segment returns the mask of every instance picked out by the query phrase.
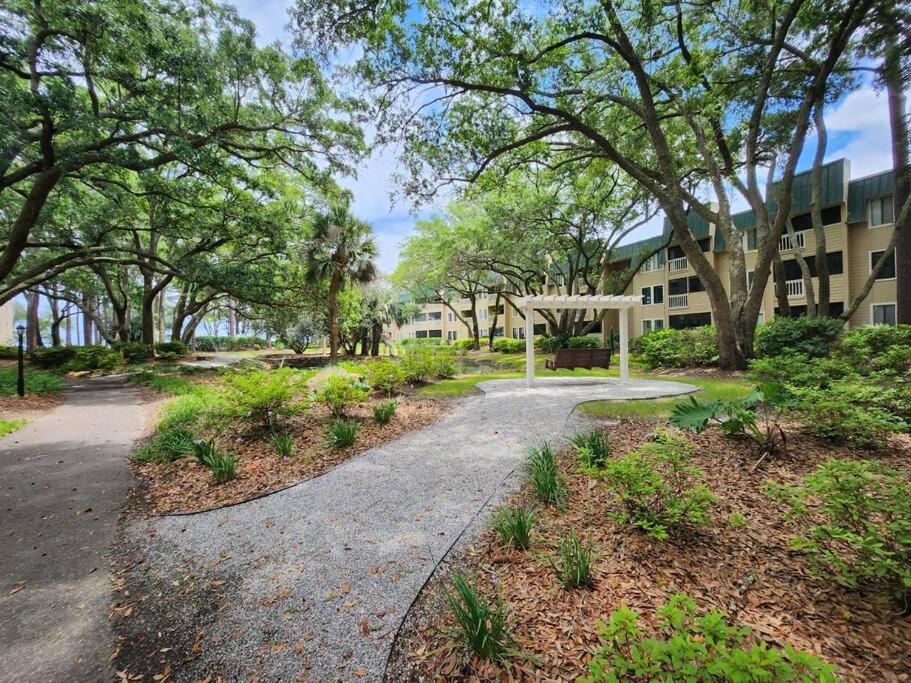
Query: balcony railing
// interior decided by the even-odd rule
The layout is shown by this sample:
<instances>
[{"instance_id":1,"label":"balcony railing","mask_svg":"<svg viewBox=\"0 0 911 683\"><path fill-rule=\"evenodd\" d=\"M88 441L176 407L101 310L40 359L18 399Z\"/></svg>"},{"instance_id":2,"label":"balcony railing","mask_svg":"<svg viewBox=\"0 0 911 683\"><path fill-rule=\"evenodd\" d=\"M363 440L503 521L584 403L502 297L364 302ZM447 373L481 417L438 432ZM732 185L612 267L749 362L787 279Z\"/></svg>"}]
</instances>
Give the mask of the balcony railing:
<instances>
[{"instance_id":1,"label":"balcony railing","mask_svg":"<svg viewBox=\"0 0 911 683\"><path fill-rule=\"evenodd\" d=\"M669 272L676 272L688 269L688 262L686 256L668 260L668 268Z\"/></svg>"},{"instance_id":2,"label":"balcony railing","mask_svg":"<svg viewBox=\"0 0 911 683\"><path fill-rule=\"evenodd\" d=\"M785 282L787 294L788 298L796 298L804 296L804 284L802 279L798 280L790 280Z\"/></svg>"},{"instance_id":3,"label":"balcony railing","mask_svg":"<svg viewBox=\"0 0 911 683\"><path fill-rule=\"evenodd\" d=\"M779 245L779 252L792 251L794 248L790 234L785 234L780 238ZM795 235L797 245L799 249L803 249L805 246L805 232L796 232Z\"/></svg>"},{"instance_id":4,"label":"balcony railing","mask_svg":"<svg viewBox=\"0 0 911 683\"><path fill-rule=\"evenodd\" d=\"M688 294L680 294L678 295L670 295L668 298L668 308L682 308L688 306Z\"/></svg>"}]
</instances>

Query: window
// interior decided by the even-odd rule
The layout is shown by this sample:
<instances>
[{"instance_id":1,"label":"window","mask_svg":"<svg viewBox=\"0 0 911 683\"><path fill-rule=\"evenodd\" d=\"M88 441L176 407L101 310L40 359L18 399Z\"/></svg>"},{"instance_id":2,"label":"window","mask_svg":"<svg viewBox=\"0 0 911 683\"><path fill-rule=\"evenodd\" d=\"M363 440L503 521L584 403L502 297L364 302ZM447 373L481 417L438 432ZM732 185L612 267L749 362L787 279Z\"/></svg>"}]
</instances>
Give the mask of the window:
<instances>
[{"instance_id":1,"label":"window","mask_svg":"<svg viewBox=\"0 0 911 683\"><path fill-rule=\"evenodd\" d=\"M448 341L452 342L457 340L458 338L458 334L457 330L451 330L447 332L447 337Z\"/></svg>"},{"instance_id":2,"label":"window","mask_svg":"<svg viewBox=\"0 0 911 683\"><path fill-rule=\"evenodd\" d=\"M642 322L642 334L646 334L652 331L652 320L644 319Z\"/></svg>"},{"instance_id":3,"label":"window","mask_svg":"<svg viewBox=\"0 0 911 683\"><path fill-rule=\"evenodd\" d=\"M663 285L656 285L652 286L641 288L642 302L643 305L656 304L660 304L664 302L663 289Z\"/></svg>"},{"instance_id":4,"label":"window","mask_svg":"<svg viewBox=\"0 0 911 683\"><path fill-rule=\"evenodd\" d=\"M652 303L652 298L651 294L652 292L651 287L645 287L641 289L642 297L642 305L648 305Z\"/></svg>"},{"instance_id":5,"label":"window","mask_svg":"<svg viewBox=\"0 0 911 683\"><path fill-rule=\"evenodd\" d=\"M664 329L664 319L647 319L642 321L642 325L643 335L654 330L660 330Z\"/></svg>"},{"instance_id":6,"label":"window","mask_svg":"<svg viewBox=\"0 0 911 683\"><path fill-rule=\"evenodd\" d=\"M517 339L525 339L525 331L524 327L512 327L512 338Z\"/></svg>"},{"instance_id":7,"label":"window","mask_svg":"<svg viewBox=\"0 0 911 683\"><path fill-rule=\"evenodd\" d=\"M433 321L440 321L442 317L442 313L439 311L431 312L427 313L427 319Z\"/></svg>"},{"instance_id":8,"label":"window","mask_svg":"<svg viewBox=\"0 0 911 683\"><path fill-rule=\"evenodd\" d=\"M764 324L764 312L760 311L757 316L757 324L759 325Z\"/></svg>"},{"instance_id":9,"label":"window","mask_svg":"<svg viewBox=\"0 0 911 683\"><path fill-rule=\"evenodd\" d=\"M489 333L489 329L487 328L480 328L479 331L479 337L483 338L487 337Z\"/></svg>"},{"instance_id":10,"label":"window","mask_svg":"<svg viewBox=\"0 0 911 683\"><path fill-rule=\"evenodd\" d=\"M486 321L488 318L488 312L486 308L481 308L478 312L478 320L481 321Z\"/></svg>"},{"instance_id":11,"label":"window","mask_svg":"<svg viewBox=\"0 0 911 683\"><path fill-rule=\"evenodd\" d=\"M823 225L833 225L841 222L841 205L823 208L821 212L821 217ZM812 229L812 213L806 213L792 216L792 225L795 231L799 231Z\"/></svg>"},{"instance_id":12,"label":"window","mask_svg":"<svg viewBox=\"0 0 911 683\"><path fill-rule=\"evenodd\" d=\"M430 338L441 338L442 336L442 330L438 329L434 329L436 330L429 330L428 335L426 335Z\"/></svg>"},{"instance_id":13,"label":"window","mask_svg":"<svg viewBox=\"0 0 911 683\"><path fill-rule=\"evenodd\" d=\"M413 321L416 322L423 322L427 320L427 314L425 313L419 313L414 316Z\"/></svg>"},{"instance_id":14,"label":"window","mask_svg":"<svg viewBox=\"0 0 911 683\"><path fill-rule=\"evenodd\" d=\"M893 198L891 194L870 200L870 227L889 224L893 223Z\"/></svg>"},{"instance_id":15,"label":"window","mask_svg":"<svg viewBox=\"0 0 911 683\"><path fill-rule=\"evenodd\" d=\"M839 275L844 272L843 253L840 251L827 253L826 260L830 275ZM802 279L802 275L796 259L788 259L783 261L786 280L797 280ZM812 277L817 277L817 271L815 261L815 256L810 255L804 257L810 271Z\"/></svg>"},{"instance_id":16,"label":"window","mask_svg":"<svg viewBox=\"0 0 911 683\"><path fill-rule=\"evenodd\" d=\"M752 288L755 276L755 271L750 269L747 273L748 289Z\"/></svg>"},{"instance_id":17,"label":"window","mask_svg":"<svg viewBox=\"0 0 911 683\"><path fill-rule=\"evenodd\" d=\"M428 334L426 330L418 330L420 331L416 331L415 336L417 338L427 338Z\"/></svg>"},{"instance_id":18,"label":"window","mask_svg":"<svg viewBox=\"0 0 911 683\"><path fill-rule=\"evenodd\" d=\"M497 337L502 337L504 332L504 328L502 326L494 329L494 336Z\"/></svg>"},{"instance_id":19,"label":"window","mask_svg":"<svg viewBox=\"0 0 911 683\"><path fill-rule=\"evenodd\" d=\"M658 255L654 254L642 262L641 272L650 272L659 269L658 259Z\"/></svg>"},{"instance_id":20,"label":"window","mask_svg":"<svg viewBox=\"0 0 911 683\"><path fill-rule=\"evenodd\" d=\"M871 307L871 313L872 323L878 325L896 325L896 305L893 303L889 304L873 304Z\"/></svg>"},{"instance_id":21,"label":"window","mask_svg":"<svg viewBox=\"0 0 911 683\"><path fill-rule=\"evenodd\" d=\"M747 251L753 251L757 249L757 234L755 228L745 230L744 243L744 249Z\"/></svg>"},{"instance_id":22,"label":"window","mask_svg":"<svg viewBox=\"0 0 911 683\"><path fill-rule=\"evenodd\" d=\"M669 280L668 285L669 291L669 295L679 295L688 293L687 278L678 278Z\"/></svg>"},{"instance_id":23,"label":"window","mask_svg":"<svg viewBox=\"0 0 911 683\"><path fill-rule=\"evenodd\" d=\"M711 313L689 313L691 314L672 315L668 317L669 327L673 329L682 329L707 325L711 324Z\"/></svg>"},{"instance_id":24,"label":"window","mask_svg":"<svg viewBox=\"0 0 911 683\"><path fill-rule=\"evenodd\" d=\"M455 314L451 311L450 310L447 314L447 319L450 323L455 321Z\"/></svg>"},{"instance_id":25,"label":"window","mask_svg":"<svg viewBox=\"0 0 911 683\"><path fill-rule=\"evenodd\" d=\"M888 280L895 279L896 275L895 251L893 250L889 257L883 265L876 279L879 280ZM883 254L884 250L872 251L870 254L870 272L872 272L873 268Z\"/></svg>"},{"instance_id":26,"label":"window","mask_svg":"<svg viewBox=\"0 0 911 683\"><path fill-rule=\"evenodd\" d=\"M690 293L696 292L700 292L705 291L704 285L701 280L698 276L691 276L687 279L688 281L688 288Z\"/></svg>"}]
</instances>

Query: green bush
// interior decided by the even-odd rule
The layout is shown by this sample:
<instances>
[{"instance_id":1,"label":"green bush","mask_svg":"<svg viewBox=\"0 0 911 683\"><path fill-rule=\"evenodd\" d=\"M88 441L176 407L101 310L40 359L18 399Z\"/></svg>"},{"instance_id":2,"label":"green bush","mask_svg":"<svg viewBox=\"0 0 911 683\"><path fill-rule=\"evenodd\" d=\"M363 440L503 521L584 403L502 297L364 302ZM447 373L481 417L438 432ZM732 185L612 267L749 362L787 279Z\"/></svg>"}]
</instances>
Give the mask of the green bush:
<instances>
[{"instance_id":1,"label":"green bush","mask_svg":"<svg viewBox=\"0 0 911 683\"><path fill-rule=\"evenodd\" d=\"M688 463L693 448L686 440L660 429L653 442L647 443L623 457L609 460L602 471L607 487L613 491L622 510L611 514L616 522L630 524L641 529L652 538L663 539L683 525L707 525L710 521L710 508L715 498L701 481L705 477L702 472Z\"/></svg>"},{"instance_id":2,"label":"green bush","mask_svg":"<svg viewBox=\"0 0 911 683\"><path fill-rule=\"evenodd\" d=\"M506 609L498 597L492 603L481 598L476 589L460 573L454 573L452 579L453 592L446 591L446 599L457 624L454 636L464 650L484 659L495 661L503 661L510 655L515 653L514 638L510 635Z\"/></svg>"},{"instance_id":3,"label":"green bush","mask_svg":"<svg viewBox=\"0 0 911 683\"><path fill-rule=\"evenodd\" d=\"M311 400L322 404L329 409L333 417L337 418L345 416L350 409L363 402L368 398L368 387L359 376L339 368L322 371L308 382Z\"/></svg>"},{"instance_id":4,"label":"green bush","mask_svg":"<svg viewBox=\"0 0 911 683\"><path fill-rule=\"evenodd\" d=\"M528 465L529 469L528 480L540 501L548 505L553 505L562 510L566 507L564 499L566 490L562 475L559 470L554 452L547 443L529 450Z\"/></svg>"},{"instance_id":5,"label":"green bush","mask_svg":"<svg viewBox=\"0 0 911 683\"><path fill-rule=\"evenodd\" d=\"M595 558L590 541L584 543L571 531L567 534L562 536L557 551L557 561L550 560L551 565L557 573L559 579L566 590L592 585L593 580L591 571Z\"/></svg>"},{"instance_id":6,"label":"green bush","mask_svg":"<svg viewBox=\"0 0 911 683\"><path fill-rule=\"evenodd\" d=\"M813 358L800 354L790 354L781 356L755 359L750 362L749 377L757 384L772 382L787 386L826 387L832 382L854 374L854 370L841 361L833 358Z\"/></svg>"},{"instance_id":7,"label":"green bush","mask_svg":"<svg viewBox=\"0 0 911 683\"><path fill-rule=\"evenodd\" d=\"M369 362L360 369L372 389L385 392L389 396L399 391L407 382L406 373L398 362L386 359Z\"/></svg>"},{"instance_id":8,"label":"green bush","mask_svg":"<svg viewBox=\"0 0 911 683\"><path fill-rule=\"evenodd\" d=\"M441 338L407 338L400 341L400 344L404 347L417 347L428 346L432 347L444 345L444 340Z\"/></svg>"},{"instance_id":9,"label":"green bush","mask_svg":"<svg viewBox=\"0 0 911 683\"><path fill-rule=\"evenodd\" d=\"M195 443L196 435L192 430L182 427L172 427L160 431L151 438L149 442L136 451L133 457L137 460L143 462L162 462L171 463L185 456L195 452Z\"/></svg>"},{"instance_id":10,"label":"green bush","mask_svg":"<svg viewBox=\"0 0 911 683\"><path fill-rule=\"evenodd\" d=\"M408 382L424 382L434 378L445 378L452 377L456 370L454 355L450 349L417 348L410 349L402 356L401 367Z\"/></svg>"},{"instance_id":11,"label":"green bush","mask_svg":"<svg viewBox=\"0 0 911 683\"><path fill-rule=\"evenodd\" d=\"M66 383L57 373L27 368L24 373L26 394L49 393L56 392L65 388ZM14 367L0 368L0 396L14 396L17 392L18 370L15 366Z\"/></svg>"},{"instance_id":12,"label":"green bush","mask_svg":"<svg viewBox=\"0 0 911 683\"><path fill-rule=\"evenodd\" d=\"M526 346L524 339L514 339L506 337L499 337L494 339L491 349L492 351L504 353L519 353L524 351Z\"/></svg>"},{"instance_id":13,"label":"green bush","mask_svg":"<svg viewBox=\"0 0 911 683\"><path fill-rule=\"evenodd\" d=\"M844 441L866 448L883 447L891 434L906 431L908 425L902 418L892 413L886 408L896 396L896 390L867 383L837 382L824 389L809 387L789 387L794 395L801 420L808 430L819 437L835 441Z\"/></svg>"},{"instance_id":14,"label":"green bush","mask_svg":"<svg viewBox=\"0 0 911 683\"><path fill-rule=\"evenodd\" d=\"M389 400L378 404L373 407L373 418L375 423L379 425L384 425L389 423L394 416L396 412L398 404L396 400Z\"/></svg>"},{"instance_id":15,"label":"green bush","mask_svg":"<svg viewBox=\"0 0 911 683\"><path fill-rule=\"evenodd\" d=\"M530 537L534 522L535 512L533 507L513 508L500 508L493 517L491 523L492 527L500 536L503 543L508 546L521 550L527 550L530 546Z\"/></svg>"},{"instance_id":16,"label":"green bush","mask_svg":"<svg viewBox=\"0 0 911 683\"><path fill-rule=\"evenodd\" d=\"M714 326L704 326L687 329L675 329L669 328L650 332L635 339L632 346L632 352L640 357L645 364L652 368L661 367L688 367L717 365L718 355Z\"/></svg>"},{"instance_id":17,"label":"green bush","mask_svg":"<svg viewBox=\"0 0 911 683\"><path fill-rule=\"evenodd\" d=\"M343 448L354 444L356 440L359 429L358 423L352 420L338 419L334 419L330 424L328 428L328 441L330 446L336 448Z\"/></svg>"},{"instance_id":18,"label":"green bush","mask_svg":"<svg viewBox=\"0 0 911 683\"><path fill-rule=\"evenodd\" d=\"M588 432L577 434L570 439L571 443L575 446L577 458L581 466L585 469L597 470L604 467L610 455L610 448L608 438L604 432L596 428Z\"/></svg>"},{"instance_id":19,"label":"green bush","mask_svg":"<svg viewBox=\"0 0 911 683\"><path fill-rule=\"evenodd\" d=\"M153 354L153 346L145 344L129 342L131 343L123 343L116 345L116 349L119 350L124 360L130 364L140 364L145 362L152 358Z\"/></svg>"},{"instance_id":20,"label":"green bush","mask_svg":"<svg viewBox=\"0 0 911 683\"><path fill-rule=\"evenodd\" d=\"M230 375L225 379L226 398L238 414L243 416L271 431L278 420L286 419L296 411L294 401L301 387L302 375L292 368L280 368L275 370L239 372Z\"/></svg>"},{"instance_id":21,"label":"green bush","mask_svg":"<svg viewBox=\"0 0 911 683\"><path fill-rule=\"evenodd\" d=\"M871 325L853 329L845 333L836 348L834 355L851 367L864 374L885 373L906 378L911 372L911 325L904 324L895 326L881 325Z\"/></svg>"},{"instance_id":22,"label":"green bush","mask_svg":"<svg viewBox=\"0 0 911 683\"><path fill-rule=\"evenodd\" d=\"M160 355L173 354L177 357L186 357L189 353L189 347L186 343L173 341L159 343L154 346L155 352Z\"/></svg>"},{"instance_id":23,"label":"green bush","mask_svg":"<svg viewBox=\"0 0 911 683\"><path fill-rule=\"evenodd\" d=\"M774 648L760 642L750 645L745 641L750 630L728 624L723 613L715 611L699 616L695 601L684 595L673 595L657 612L660 620L657 632L651 635L644 633L639 625L639 615L623 605L611 613L607 623L600 622L599 626L604 644L589 663L589 676L584 679L587 683L626 681L636 682L675 681L711 682L716 681L814 681L825 683L837 681L835 668L813 655L798 651L788 644L782 649Z\"/></svg>"},{"instance_id":24,"label":"green bush","mask_svg":"<svg viewBox=\"0 0 911 683\"><path fill-rule=\"evenodd\" d=\"M600 347L601 341L598 336L590 335L584 335L582 336L576 336L570 337L567 341L567 347L572 349L579 348L584 348L595 349Z\"/></svg>"},{"instance_id":25,"label":"green bush","mask_svg":"<svg viewBox=\"0 0 911 683\"><path fill-rule=\"evenodd\" d=\"M112 370L121 364L123 357L119 350L99 345L91 346L71 346L49 347L37 350L29 356L32 364L43 369L56 369L64 372L102 370Z\"/></svg>"},{"instance_id":26,"label":"green bush","mask_svg":"<svg viewBox=\"0 0 911 683\"><path fill-rule=\"evenodd\" d=\"M61 368L76 357L77 349L86 347L61 346L55 347L40 348L33 352L29 357L33 365L43 369L52 369Z\"/></svg>"},{"instance_id":27,"label":"green bush","mask_svg":"<svg viewBox=\"0 0 911 683\"><path fill-rule=\"evenodd\" d=\"M458 351L466 351L474 349L474 340L472 336L468 338L460 339L456 340L451 343L451 348Z\"/></svg>"},{"instance_id":28,"label":"green bush","mask_svg":"<svg viewBox=\"0 0 911 683\"><path fill-rule=\"evenodd\" d=\"M8 360L11 359L18 359L18 347L5 345L0 344L0 359Z\"/></svg>"},{"instance_id":29,"label":"green bush","mask_svg":"<svg viewBox=\"0 0 911 683\"><path fill-rule=\"evenodd\" d=\"M844 585L853 587L863 583L880 583L889 586L897 598L911 598L911 485L906 474L875 461L830 459L805 478L801 486L784 485L768 482L765 489L767 493L790 509L790 516L804 526L792 542L792 546L808 555L816 571Z\"/></svg>"},{"instance_id":30,"label":"green bush","mask_svg":"<svg viewBox=\"0 0 911 683\"><path fill-rule=\"evenodd\" d=\"M812 357L826 357L843 330L843 322L838 319L825 317L821 318L795 317L778 316L766 323L757 327L754 344L755 353L761 357L772 357L796 353Z\"/></svg>"},{"instance_id":31,"label":"green bush","mask_svg":"<svg viewBox=\"0 0 911 683\"><path fill-rule=\"evenodd\" d=\"M255 336L234 336L236 337L203 335L196 337L196 346L197 350L210 352L219 351L232 351L253 350L267 348L266 340Z\"/></svg>"}]
</instances>

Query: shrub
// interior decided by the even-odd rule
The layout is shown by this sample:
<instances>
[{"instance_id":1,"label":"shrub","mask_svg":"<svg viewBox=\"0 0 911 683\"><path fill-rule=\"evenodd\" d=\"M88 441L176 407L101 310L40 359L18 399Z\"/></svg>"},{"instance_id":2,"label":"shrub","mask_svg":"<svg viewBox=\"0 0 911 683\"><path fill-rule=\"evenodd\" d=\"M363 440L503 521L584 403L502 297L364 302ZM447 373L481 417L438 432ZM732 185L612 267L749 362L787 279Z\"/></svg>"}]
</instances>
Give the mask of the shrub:
<instances>
[{"instance_id":1,"label":"shrub","mask_svg":"<svg viewBox=\"0 0 911 683\"><path fill-rule=\"evenodd\" d=\"M350 409L366 400L368 396L368 387L359 376L339 368L332 368L321 372L310 380L308 384L311 400L325 405L330 411L333 417L338 418L345 416Z\"/></svg>"},{"instance_id":2,"label":"shrub","mask_svg":"<svg viewBox=\"0 0 911 683\"><path fill-rule=\"evenodd\" d=\"M789 508L791 517L805 526L792 541L792 546L809 556L815 571L843 585L853 587L863 583L883 583L891 587L897 597L908 597L911 592L911 484L902 472L871 460L847 460L831 459L821 465L798 486L768 482L765 487L766 493Z\"/></svg>"},{"instance_id":3,"label":"shrub","mask_svg":"<svg viewBox=\"0 0 911 683\"><path fill-rule=\"evenodd\" d=\"M468 351L474 349L474 339L471 337L463 339L459 339L452 342L451 347L458 351Z\"/></svg>"},{"instance_id":4,"label":"shrub","mask_svg":"<svg viewBox=\"0 0 911 683\"><path fill-rule=\"evenodd\" d=\"M400 344L404 347L435 346L439 346L443 345L444 341L442 338L409 338L401 340Z\"/></svg>"},{"instance_id":5,"label":"shrub","mask_svg":"<svg viewBox=\"0 0 911 683\"><path fill-rule=\"evenodd\" d=\"M301 375L292 368L282 368L274 370L232 373L225 381L226 398L233 406L237 412L267 429L272 430L276 420L288 418L295 410L294 402L301 382Z\"/></svg>"},{"instance_id":6,"label":"shrub","mask_svg":"<svg viewBox=\"0 0 911 683\"><path fill-rule=\"evenodd\" d=\"M9 360L18 358L18 347L14 346L4 345L0 344L0 359Z\"/></svg>"},{"instance_id":7,"label":"shrub","mask_svg":"<svg viewBox=\"0 0 911 683\"><path fill-rule=\"evenodd\" d=\"M576 456L581 466L586 469L598 470L606 464L610 454L609 440L603 431L595 429L589 432L577 434L571 438L571 442L576 448Z\"/></svg>"},{"instance_id":8,"label":"shrub","mask_svg":"<svg viewBox=\"0 0 911 683\"><path fill-rule=\"evenodd\" d=\"M611 515L619 523L628 523L641 529L653 539L664 539L673 531L685 524L704 525L710 522L709 509L715 498L701 481L705 474L688 463L693 447L684 439L660 429L653 442L647 443L622 458L609 460L603 470L603 476L623 509Z\"/></svg>"},{"instance_id":9,"label":"shrub","mask_svg":"<svg viewBox=\"0 0 911 683\"><path fill-rule=\"evenodd\" d=\"M529 472L528 479L540 501L548 505L553 505L564 510L564 498L566 491L564 482L556 461L556 457L548 443L540 446L531 448L529 452Z\"/></svg>"},{"instance_id":10,"label":"shrub","mask_svg":"<svg viewBox=\"0 0 911 683\"><path fill-rule=\"evenodd\" d=\"M78 347L66 346L52 347L37 349L30 356L31 363L40 368L47 369L61 368L67 363L75 358Z\"/></svg>"},{"instance_id":11,"label":"shrub","mask_svg":"<svg viewBox=\"0 0 911 683\"><path fill-rule=\"evenodd\" d=\"M58 374L42 370L26 369L25 374L25 387L26 393L50 393L59 391L65 388L66 383ZM0 368L0 396L13 396L17 394L18 378L18 371L16 367Z\"/></svg>"},{"instance_id":12,"label":"shrub","mask_svg":"<svg viewBox=\"0 0 911 683\"><path fill-rule=\"evenodd\" d=\"M871 325L853 329L845 333L833 353L851 367L863 373L884 372L900 376L907 376L911 370L911 325L904 324L895 326L881 325Z\"/></svg>"},{"instance_id":13,"label":"shrub","mask_svg":"<svg viewBox=\"0 0 911 683\"><path fill-rule=\"evenodd\" d=\"M813 655L799 651L788 645L781 649L771 647L761 642L750 645L745 642L750 630L727 624L724 613L713 611L699 617L695 601L684 595L673 595L657 612L660 621L657 634L647 635L641 630L637 613L624 606L613 611L607 623L599 622L602 640L606 642L590 661L587 682L624 681L684 680L698 682L723 681L814 681L829 683L837 680L835 668Z\"/></svg>"},{"instance_id":14,"label":"shrub","mask_svg":"<svg viewBox=\"0 0 911 683\"><path fill-rule=\"evenodd\" d=\"M494 339L491 349L492 351L504 353L519 353L524 351L526 345L524 339L515 339L504 337L499 337Z\"/></svg>"},{"instance_id":15,"label":"shrub","mask_svg":"<svg viewBox=\"0 0 911 683\"><path fill-rule=\"evenodd\" d=\"M155 352L160 355L170 354L174 354L175 358L184 357L189 354L189 346L183 342L175 341L170 342L163 342L159 343L154 346Z\"/></svg>"},{"instance_id":16,"label":"shrub","mask_svg":"<svg viewBox=\"0 0 911 683\"><path fill-rule=\"evenodd\" d=\"M593 580L591 573L592 565L595 559L590 542L583 543L573 531L566 535L562 536L557 551L557 561L550 560L551 565L557 573L558 577L566 590L592 585Z\"/></svg>"},{"instance_id":17,"label":"shrub","mask_svg":"<svg viewBox=\"0 0 911 683\"><path fill-rule=\"evenodd\" d=\"M567 347L572 349L579 348L585 348L594 349L599 348L601 343L599 337L592 335L584 335L582 336L577 336L569 337L567 341Z\"/></svg>"},{"instance_id":18,"label":"shrub","mask_svg":"<svg viewBox=\"0 0 911 683\"><path fill-rule=\"evenodd\" d=\"M432 378L445 378L453 376L456 370L455 361L452 351L447 349L417 348L410 349L402 356L401 367L408 382L422 382Z\"/></svg>"},{"instance_id":19,"label":"shrub","mask_svg":"<svg viewBox=\"0 0 911 683\"><path fill-rule=\"evenodd\" d=\"M268 347L265 339L253 336L237 336L233 337L221 336L201 335L196 337L196 346L197 350L210 352L219 351L236 351L262 349Z\"/></svg>"},{"instance_id":20,"label":"shrub","mask_svg":"<svg viewBox=\"0 0 911 683\"><path fill-rule=\"evenodd\" d=\"M287 459L291 457L294 447L294 439L292 433L285 431L281 431L272 434L272 443L280 459Z\"/></svg>"},{"instance_id":21,"label":"shrub","mask_svg":"<svg viewBox=\"0 0 911 683\"><path fill-rule=\"evenodd\" d=\"M389 423L396 413L398 402L394 400L389 400L378 404L373 407L373 418L376 424L383 425Z\"/></svg>"},{"instance_id":22,"label":"shrub","mask_svg":"<svg viewBox=\"0 0 911 683\"><path fill-rule=\"evenodd\" d=\"M500 536L504 544L520 550L527 550L530 545L530 536L534 523L535 510L531 507L523 508L502 508L496 512L492 520L492 527Z\"/></svg>"},{"instance_id":23,"label":"shrub","mask_svg":"<svg viewBox=\"0 0 911 683\"><path fill-rule=\"evenodd\" d=\"M163 462L170 463L194 452L196 435L192 430L182 427L172 427L160 431L145 445L134 453L134 459L144 462Z\"/></svg>"},{"instance_id":24,"label":"shrub","mask_svg":"<svg viewBox=\"0 0 911 683\"><path fill-rule=\"evenodd\" d=\"M454 573L452 580L453 592L445 591L446 599L457 624L455 636L465 650L483 659L495 661L502 661L515 652L514 641L509 632L506 608L497 596L492 603L481 598L476 589L460 573Z\"/></svg>"},{"instance_id":25,"label":"shrub","mask_svg":"<svg viewBox=\"0 0 911 683\"><path fill-rule=\"evenodd\" d=\"M40 368L47 369L57 369L65 372L76 371L101 370L110 370L115 368L122 362L123 358L119 350L97 345L96 346L68 347L50 347L36 350L30 357L33 364Z\"/></svg>"},{"instance_id":26,"label":"shrub","mask_svg":"<svg viewBox=\"0 0 911 683\"><path fill-rule=\"evenodd\" d=\"M890 435L908 429L905 421L884 408L895 395L895 391L867 383L840 382L823 389L808 387L789 387L797 400L796 404L801 415L803 424L814 434L822 438L837 441L845 441L861 447L872 448L883 446Z\"/></svg>"},{"instance_id":27,"label":"shrub","mask_svg":"<svg viewBox=\"0 0 911 683\"><path fill-rule=\"evenodd\" d=\"M124 360L130 364L140 364L152 358L153 354L153 346L141 343L130 342L117 344L115 348L119 350Z\"/></svg>"},{"instance_id":28,"label":"shrub","mask_svg":"<svg viewBox=\"0 0 911 683\"><path fill-rule=\"evenodd\" d=\"M843 330L843 322L838 319L825 317L809 318L805 316L797 317L778 316L757 328L754 345L755 352L761 357L773 357L796 353L811 357L826 357Z\"/></svg>"},{"instance_id":29,"label":"shrub","mask_svg":"<svg viewBox=\"0 0 911 683\"><path fill-rule=\"evenodd\" d=\"M389 396L401 389L406 382L406 374L398 362L391 360L383 359L370 362L361 368L366 380L374 390L383 391Z\"/></svg>"},{"instance_id":30,"label":"shrub","mask_svg":"<svg viewBox=\"0 0 911 683\"><path fill-rule=\"evenodd\" d=\"M209 468L212 473L216 483L223 483L236 477L236 461L233 455L218 448L212 439L205 441L196 441L194 444L194 453L197 461Z\"/></svg>"},{"instance_id":31,"label":"shrub","mask_svg":"<svg viewBox=\"0 0 911 683\"><path fill-rule=\"evenodd\" d=\"M331 447L338 448L343 448L354 444L356 440L359 429L358 423L351 420L339 419L335 419L330 424L328 428L328 440Z\"/></svg>"},{"instance_id":32,"label":"shrub","mask_svg":"<svg viewBox=\"0 0 911 683\"><path fill-rule=\"evenodd\" d=\"M854 370L841 361L833 358L813 358L800 354L755 359L750 362L749 376L757 384L775 382L785 386L791 385L813 387L824 387L836 380L852 375Z\"/></svg>"},{"instance_id":33,"label":"shrub","mask_svg":"<svg viewBox=\"0 0 911 683\"><path fill-rule=\"evenodd\" d=\"M717 365L718 355L714 326L703 326L686 329L675 329L669 328L650 332L635 339L633 345L633 353L641 357L642 361L650 367L688 367Z\"/></svg>"}]
</instances>

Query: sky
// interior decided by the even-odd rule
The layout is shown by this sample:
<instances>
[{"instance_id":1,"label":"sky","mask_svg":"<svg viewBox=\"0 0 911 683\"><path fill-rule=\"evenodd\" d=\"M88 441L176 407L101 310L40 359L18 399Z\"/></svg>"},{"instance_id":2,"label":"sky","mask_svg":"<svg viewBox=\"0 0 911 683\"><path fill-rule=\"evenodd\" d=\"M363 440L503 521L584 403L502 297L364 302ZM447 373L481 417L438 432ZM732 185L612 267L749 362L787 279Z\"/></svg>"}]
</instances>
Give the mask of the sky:
<instances>
[{"instance_id":1,"label":"sky","mask_svg":"<svg viewBox=\"0 0 911 683\"><path fill-rule=\"evenodd\" d=\"M410 201L399 193L394 177L397 167L397 154L394 148L374 149L370 158L360 167L356 178L341 178L340 183L354 192L354 210L359 217L373 224L380 249L379 268L389 274L395 267L401 242L409 233L415 220L441 207L422 207L418 216L413 213ZM850 159L850 177L858 178L891 168L890 138L885 94L876 92L872 86L863 86L827 110L825 117L829 135L826 161L845 157ZM292 43L286 29L288 21L287 11L294 0L234 0L242 16L256 23L260 44L268 44L277 40L287 47ZM658 217L629 234L623 242L628 242L649 237L661 231L662 218ZM798 170L809 169L816 146L816 138L814 134L808 137ZM731 204L735 210L746 209L746 202L735 196Z\"/></svg>"}]
</instances>

